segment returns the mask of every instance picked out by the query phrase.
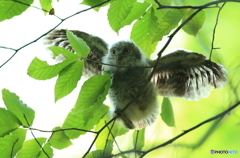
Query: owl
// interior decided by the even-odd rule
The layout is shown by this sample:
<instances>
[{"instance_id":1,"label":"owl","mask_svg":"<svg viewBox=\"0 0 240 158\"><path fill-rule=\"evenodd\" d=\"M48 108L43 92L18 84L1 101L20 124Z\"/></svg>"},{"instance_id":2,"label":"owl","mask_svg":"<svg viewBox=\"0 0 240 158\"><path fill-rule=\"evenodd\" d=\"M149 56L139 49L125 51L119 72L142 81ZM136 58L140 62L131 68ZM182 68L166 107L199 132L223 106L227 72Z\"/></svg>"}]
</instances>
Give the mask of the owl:
<instances>
[{"instance_id":1,"label":"owl","mask_svg":"<svg viewBox=\"0 0 240 158\"><path fill-rule=\"evenodd\" d=\"M213 62L206 58L204 55L184 50L178 50L171 53L160 58L159 61L146 58L143 51L132 41L120 41L110 45L100 38L80 31L72 30L73 33L84 40L90 48L90 52L85 62L83 71L85 75L90 76L97 75L101 75L103 70L112 73L112 82L108 94L118 119L122 121L127 128L132 129L141 129L153 123L159 114L159 105L157 99L158 95L166 97L178 97L189 100L197 100L208 97L212 88L222 88L227 81L226 76L227 72L222 65ZM55 30L45 37L46 44L62 47L74 53L74 51L70 45L66 35L66 30L63 29L59 30Z\"/></svg>"}]
</instances>

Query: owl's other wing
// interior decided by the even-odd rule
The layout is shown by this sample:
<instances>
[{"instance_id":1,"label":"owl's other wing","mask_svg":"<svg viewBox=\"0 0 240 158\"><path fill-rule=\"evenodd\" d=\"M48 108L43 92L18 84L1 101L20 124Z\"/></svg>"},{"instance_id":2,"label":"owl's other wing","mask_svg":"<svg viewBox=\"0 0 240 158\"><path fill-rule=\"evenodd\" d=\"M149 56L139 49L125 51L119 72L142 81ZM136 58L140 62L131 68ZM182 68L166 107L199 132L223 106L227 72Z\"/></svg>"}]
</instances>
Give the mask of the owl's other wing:
<instances>
[{"instance_id":1,"label":"owl's other wing","mask_svg":"<svg viewBox=\"0 0 240 158\"><path fill-rule=\"evenodd\" d=\"M199 100L200 98L204 98L208 97L213 87L218 88L222 88L223 84L227 82L226 74L227 72L222 65L213 62L207 59L204 55L196 53L185 51L187 50L178 50L174 52L165 56L161 57L158 63L156 70L153 75L152 82L156 84L159 94L166 97L180 97L189 100ZM156 60L151 62L152 67L156 62Z\"/></svg>"},{"instance_id":2,"label":"owl's other wing","mask_svg":"<svg viewBox=\"0 0 240 158\"><path fill-rule=\"evenodd\" d=\"M81 31L75 30L68 30L72 32L76 35L76 36L83 39L89 47L90 48L90 52L87 57L88 60L84 61L84 66L83 73L88 76L90 77L94 75L100 75L102 70L102 65L97 63L98 62L100 62L101 64L102 57L106 54L108 50L108 46L106 42L100 38ZM62 47L74 53L75 53L69 42L67 38L66 31L65 29L59 29L54 30L45 37L44 40L46 41L45 44L49 45Z\"/></svg>"}]
</instances>

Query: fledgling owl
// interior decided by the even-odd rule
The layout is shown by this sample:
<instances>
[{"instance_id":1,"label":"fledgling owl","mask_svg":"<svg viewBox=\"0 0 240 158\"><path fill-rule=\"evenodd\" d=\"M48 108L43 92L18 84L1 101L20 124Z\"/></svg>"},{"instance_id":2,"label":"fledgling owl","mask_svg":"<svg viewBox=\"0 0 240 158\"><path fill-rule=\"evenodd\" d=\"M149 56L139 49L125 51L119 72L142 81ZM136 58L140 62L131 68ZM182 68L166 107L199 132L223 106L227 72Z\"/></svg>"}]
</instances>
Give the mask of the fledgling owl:
<instances>
[{"instance_id":1,"label":"fledgling owl","mask_svg":"<svg viewBox=\"0 0 240 158\"><path fill-rule=\"evenodd\" d=\"M109 95L116 112L127 128L132 129L141 129L154 122L159 112L159 106L157 102L157 95L168 97L179 97L190 100L197 100L208 96L213 86L220 89L227 80L226 75L227 71L219 64L209 61L204 55L183 50L178 50L162 57L157 64L155 60L151 60L145 57L143 52L131 41L120 41L112 45L108 49L108 45L101 38L79 31L71 31L77 36L83 39L87 44L91 50L87 58L89 59L84 64L84 73L91 76L101 74L101 70L112 72L112 83L109 91ZM55 30L46 37L47 44L51 44L56 46L60 46L74 52L69 43L66 36L66 30ZM148 67L156 67L150 82L148 81L153 69ZM101 62L108 65L100 65L93 61Z\"/></svg>"},{"instance_id":2,"label":"fledgling owl","mask_svg":"<svg viewBox=\"0 0 240 158\"><path fill-rule=\"evenodd\" d=\"M115 107L116 111L123 109L130 101L131 103L119 116L123 121L126 126L131 129L135 128L140 129L153 122L156 118L159 112L158 108L159 106L157 102L157 93L153 83L152 82L148 82L151 71L151 69L147 68L135 68L138 67L143 67L150 66L148 60L143 53L133 42L129 41L121 41L112 45L109 49L108 53L102 58L102 62L107 64L119 66L119 67L115 67L107 65L103 65L103 69L106 71L110 71L113 75L112 83L111 87L109 91L109 96L112 102ZM127 67L120 67L125 65Z\"/></svg>"}]
</instances>

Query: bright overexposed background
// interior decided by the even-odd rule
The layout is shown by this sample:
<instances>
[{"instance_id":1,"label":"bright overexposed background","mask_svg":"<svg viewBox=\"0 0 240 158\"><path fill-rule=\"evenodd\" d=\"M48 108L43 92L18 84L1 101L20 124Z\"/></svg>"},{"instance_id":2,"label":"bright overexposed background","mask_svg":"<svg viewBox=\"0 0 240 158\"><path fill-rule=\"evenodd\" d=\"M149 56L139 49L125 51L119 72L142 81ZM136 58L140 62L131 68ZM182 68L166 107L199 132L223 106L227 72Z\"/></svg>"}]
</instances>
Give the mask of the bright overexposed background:
<instances>
[{"instance_id":1,"label":"bright overexposed background","mask_svg":"<svg viewBox=\"0 0 240 158\"><path fill-rule=\"evenodd\" d=\"M22 101L35 110L35 118L33 127L44 130L50 130L57 126L61 126L68 113L74 105L82 82L80 82L78 86L71 94L55 103L54 100L54 85L57 77L52 79L43 81L35 80L27 75L27 68L34 57L38 57L43 60L54 63L42 41L42 39L20 50L6 65L0 69L0 89L6 88L15 93L20 97ZM181 129L172 130L164 125L159 118L158 122L153 124L155 132L146 136L148 141L156 141L155 145L160 144L157 141L162 139L166 140L186 129L212 116L215 113L222 112L225 108L229 94L223 92L230 87L226 86L224 90L215 90L208 99L202 99L201 102L194 102L184 101L180 99L173 99L173 104L176 117L176 124L181 125ZM6 20L0 23L0 46L10 47L16 49L30 42L43 34L60 22L55 16L44 16L43 12L34 8L29 8L26 12L9 20ZM72 30L79 30L101 37L108 43L113 43L117 41L130 38L130 34L131 26L123 28L117 35L110 27L107 20L107 11L108 7L104 7L98 12L91 10L84 12L69 19L63 22L58 28L62 28ZM205 43L202 37L197 38L187 35L180 31L174 38L167 50L179 48L187 48L197 52L201 51L205 54L209 53L210 47L210 43ZM54 158L68 158L80 157L88 148L91 143L93 138L91 134L87 134L72 142L75 144L63 150L58 150L54 151ZM68 16L78 11L88 8L87 6L79 5L79 1L75 0L62 0L59 3L54 1L55 14L63 18ZM219 26L218 32L225 35L217 36L217 46L222 46L221 50L227 51L231 49L238 49L234 47L229 48L227 44L225 47L223 44L228 42L229 38L234 36L235 40L228 44L237 45L240 36L223 29L229 27L224 20L234 16L237 13L225 17L223 16ZM0 64L4 63L15 51L4 49L0 49ZM229 60L221 60L226 68L231 68L231 62L237 61L230 54L227 58L223 53L217 55L225 58ZM195 141L194 137L208 128L208 125L200 129L200 133L196 133L190 134L181 140L186 141L190 138ZM209 28L203 28L204 37L211 39L213 25ZM49 137L51 133L43 133L34 131L35 137ZM235 119L239 118L240 114L238 110L231 119ZM202 151L208 152L213 148L205 146ZM240 20L233 19L236 21L235 25L240 26ZM164 39L159 45L157 51L158 51L164 43ZM4 107L4 102L0 99L0 107ZM236 131L235 126L228 124L229 128L234 128L233 131ZM236 145L236 149L240 152L240 144ZM26 139L32 139L30 133ZM177 148L176 150L189 150L185 148L181 149ZM213 17L207 20L214 20L215 14ZM40 6L37 2L33 6ZM171 151L170 147L165 149ZM159 136L159 131L161 131L161 136ZM226 150L224 145L222 150ZM168 155L161 157L170 157ZM223 96L227 96L219 98L219 96ZM239 131L240 133L240 128L238 124ZM198 117L195 115L201 115ZM222 37L227 39L219 38Z\"/></svg>"}]
</instances>

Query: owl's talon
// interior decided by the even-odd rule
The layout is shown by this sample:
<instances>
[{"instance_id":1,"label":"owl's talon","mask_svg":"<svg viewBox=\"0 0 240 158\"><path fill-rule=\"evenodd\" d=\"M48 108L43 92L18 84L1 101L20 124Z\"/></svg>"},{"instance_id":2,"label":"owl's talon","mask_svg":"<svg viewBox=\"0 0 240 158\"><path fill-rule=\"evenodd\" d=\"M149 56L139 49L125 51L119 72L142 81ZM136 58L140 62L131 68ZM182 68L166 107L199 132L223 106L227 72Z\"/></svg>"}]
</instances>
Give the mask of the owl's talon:
<instances>
[{"instance_id":1,"label":"owl's talon","mask_svg":"<svg viewBox=\"0 0 240 158\"><path fill-rule=\"evenodd\" d=\"M122 113L121 110L122 109L117 109L113 112L119 117L120 117Z\"/></svg>"}]
</instances>

